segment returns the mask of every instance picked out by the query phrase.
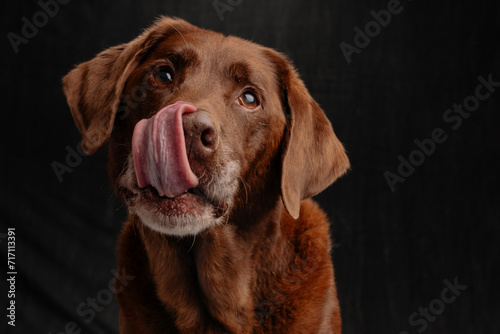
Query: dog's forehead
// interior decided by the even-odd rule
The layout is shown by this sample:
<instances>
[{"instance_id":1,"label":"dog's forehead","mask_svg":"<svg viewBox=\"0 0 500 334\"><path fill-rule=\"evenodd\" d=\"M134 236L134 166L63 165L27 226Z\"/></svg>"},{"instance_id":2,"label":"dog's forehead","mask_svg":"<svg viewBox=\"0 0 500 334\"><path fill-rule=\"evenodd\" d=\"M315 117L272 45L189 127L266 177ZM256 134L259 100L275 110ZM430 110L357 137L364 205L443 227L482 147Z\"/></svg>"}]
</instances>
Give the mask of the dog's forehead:
<instances>
[{"instance_id":1,"label":"dog's forehead","mask_svg":"<svg viewBox=\"0 0 500 334\"><path fill-rule=\"evenodd\" d=\"M272 63L266 55L267 48L249 41L233 36L226 36L209 30L197 29L198 30L184 32L178 31L167 36L160 40L150 55L149 61L156 61L166 58L179 57L190 66L202 68L213 73L230 73L233 79L245 81L251 77L255 82L267 85L271 85L275 82L274 75L275 70Z\"/></svg>"}]
</instances>

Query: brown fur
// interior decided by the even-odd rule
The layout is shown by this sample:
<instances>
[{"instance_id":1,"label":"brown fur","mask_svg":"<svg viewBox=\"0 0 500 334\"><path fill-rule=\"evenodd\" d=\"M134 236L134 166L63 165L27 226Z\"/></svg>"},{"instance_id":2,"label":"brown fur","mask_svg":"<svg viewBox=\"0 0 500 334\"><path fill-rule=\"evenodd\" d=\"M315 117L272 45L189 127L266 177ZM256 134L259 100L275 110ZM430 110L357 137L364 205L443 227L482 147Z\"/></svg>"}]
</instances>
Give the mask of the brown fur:
<instances>
[{"instance_id":1,"label":"brown fur","mask_svg":"<svg viewBox=\"0 0 500 334\"><path fill-rule=\"evenodd\" d=\"M141 119L150 117L163 107L178 101L187 101L194 104L212 120L221 147L210 157L189 155L190 166L197 175L209 175L216 183L229 160L238 164L238 190L230 200L231 206L221 218L194 236L172 236L150 230L133 211L121 234L118 249L119 267L135 277L117 296L120 306L120 333L341 333L341 321L330 251L329 222L320 208L309 198L321 191L345 172L350 164L324 113L309 93L286 57L275 51L234 37L228 37L195 27L179 19L162 18L134 41L104 51L91 60L78 66L64 78L64 88L74 119L82 135L82 147L88 153L94 153L109 139L109 168L111 180L118 193L130 207L133 200L123 181L131 151L131 137L135 124ZM233 102L235 94L247 83L257 87L262 97L262 111L244 114ZM156 62L166 60L176 69L173 89L167 91L148 86L148 73L154 70ZM200 177L200 185L210 190L209 182Z\"/></svg>"}]
</instances>

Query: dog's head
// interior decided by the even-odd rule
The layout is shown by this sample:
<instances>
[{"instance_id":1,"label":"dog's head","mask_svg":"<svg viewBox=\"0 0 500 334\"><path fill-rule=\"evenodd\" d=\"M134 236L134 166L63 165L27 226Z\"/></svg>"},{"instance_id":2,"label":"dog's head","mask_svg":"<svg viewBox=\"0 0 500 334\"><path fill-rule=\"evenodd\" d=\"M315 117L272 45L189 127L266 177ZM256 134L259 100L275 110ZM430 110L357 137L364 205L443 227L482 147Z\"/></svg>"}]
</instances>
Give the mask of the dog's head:
<instances>
[{"instance_id":1,"label":"dog's head","mask_svg":"<svg viewBox=\"0 0 500 334\"><path fill-rule=\"evenodd\" d=\"M346 171L350 165L343 149L324 113L310 95L287 58L274 50L240 39L201 29L179 19L160 18L153 26L131 42L107 49L91 60L77 66L63 80L66 97L77 126L82 135L82 149L91 155L110 140L110 176L117 192L126 202L131 213L152 229L170 235L191 235L236 216L244 219L251 217L258 219L258 213L282 203L293 218L299 217L300 202L320 192Z\"/></svg>"}]
</instances>

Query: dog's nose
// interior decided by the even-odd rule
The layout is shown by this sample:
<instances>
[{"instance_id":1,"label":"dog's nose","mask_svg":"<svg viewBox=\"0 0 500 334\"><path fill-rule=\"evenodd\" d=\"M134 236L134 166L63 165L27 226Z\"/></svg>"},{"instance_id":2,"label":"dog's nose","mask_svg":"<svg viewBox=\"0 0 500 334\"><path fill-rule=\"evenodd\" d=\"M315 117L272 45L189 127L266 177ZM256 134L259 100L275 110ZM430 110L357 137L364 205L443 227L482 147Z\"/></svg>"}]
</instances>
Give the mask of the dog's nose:
<instances>
[{"instance_id":1,"label":"dog's nose","mask_svg":"<svg viewBox=\"0 0 500 334\"><path fill-rule=\"evenodd\" d=\"M210 116L205 111L198 111L193 113L183 115L183 124L186 141L187 149L189 153L187 154L193 154L199 158L205 159L208 158L214 154L218 143L218 136L216 128Z\"/></svg>"}]
</instances>

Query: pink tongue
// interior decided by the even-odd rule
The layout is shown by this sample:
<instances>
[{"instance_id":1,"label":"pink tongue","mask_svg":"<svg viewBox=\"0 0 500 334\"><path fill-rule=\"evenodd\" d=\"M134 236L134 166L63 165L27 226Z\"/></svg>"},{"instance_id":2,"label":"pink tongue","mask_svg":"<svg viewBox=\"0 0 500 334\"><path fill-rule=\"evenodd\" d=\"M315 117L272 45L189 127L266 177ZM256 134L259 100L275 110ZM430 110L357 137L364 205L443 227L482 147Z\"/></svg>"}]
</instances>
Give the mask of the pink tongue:
<instances>
[{"instance_id":1,"label":"pink tongue","mask_svg":"<svg viewBox=\"0 0 500 334\"><path fill-rule=\"evenodd\" d=\"M192 104L184 102L177 102L163 108L155 115L148 119L143 119L136 124L133 134L132 143L132 150L138 186L142 188L151 185L157 190L160 196L175 197L198 185L198 179L191 169L187 158L182 121L182 114L194 112L198 109Z\"/></svg>"}]
</instances>

